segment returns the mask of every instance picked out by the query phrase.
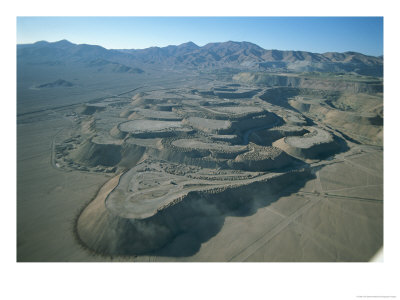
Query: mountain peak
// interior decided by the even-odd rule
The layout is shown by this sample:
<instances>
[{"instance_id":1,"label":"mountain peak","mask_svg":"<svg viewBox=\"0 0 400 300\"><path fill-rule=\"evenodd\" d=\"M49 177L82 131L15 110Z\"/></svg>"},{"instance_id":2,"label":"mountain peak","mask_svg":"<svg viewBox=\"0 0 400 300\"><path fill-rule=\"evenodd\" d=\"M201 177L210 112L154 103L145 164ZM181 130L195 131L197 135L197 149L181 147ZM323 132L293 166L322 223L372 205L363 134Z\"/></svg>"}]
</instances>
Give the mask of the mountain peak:
<instances>
[{"instance_id":1,"label":"mountain peak","mask_svg":"<svg viewBox=\"0 0 400 300\"><path fill-rule=\"evenodd\" d=\"M72 43L65 39L51 43L49 44L56 46L58 48L70 48L74 46L76 46L76 45Z\"/></svg>"},{"instance_id":2,"label":"mountain peak","mask_svg":"<svg viewBox=\"0 0 400 300\"><path fill-rule=\"evenodd\" d=\"M209 43L202 47L207 49L210 48L232 48L232 47L236 49L243 48L255 48L262 49L261 47L253 43L244 41L240 42L238 41L234 41L228 40L230 41L222 42Z\"/></svg>"},{"instance_id":3,"label":"mountain peak","mask_svg":"<svg viewBox=\"0 0 400 300\"><path fill-rule=\"evenodd\" d=\"M33 45L37 46L44 45L46 45L50 43L44 40L40 41L38 41L33 44Z\"/></svg>"},{"instance_id":4,"label":"mountain peak","mask_svg":"<svg viewBox=\"0 0 400 300\"><path fill-rule=\"evenodd\" d=\"M59 41L57 41L52 44L65 45L72 45L74 44L69 41L65 39Z\"/></svg>"},{"instance_id":5,"label":"mountain peak","mask_svg":"<svg viewBox=\"0 0 400 300\"><path fill-rule=\"evenodd\" d=\"M191 41L184 43L178 46L181 47L196 49L200 47L199 46L193 42Z\"/></svg>"}]
</instances>

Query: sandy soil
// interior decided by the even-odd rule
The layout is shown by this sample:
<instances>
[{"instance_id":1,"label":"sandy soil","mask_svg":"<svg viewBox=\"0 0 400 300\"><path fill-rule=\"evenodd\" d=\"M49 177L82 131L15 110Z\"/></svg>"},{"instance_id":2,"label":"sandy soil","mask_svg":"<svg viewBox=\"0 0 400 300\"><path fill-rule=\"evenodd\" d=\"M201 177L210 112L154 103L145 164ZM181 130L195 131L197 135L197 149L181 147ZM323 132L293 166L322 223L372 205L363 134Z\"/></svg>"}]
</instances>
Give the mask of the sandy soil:
<instances>
[{"instance_id":1,"label":"sandy soil","mask_svg":"<svg viewBox=\"0 0 400 300\"><path fill-rule=\"evenodd\" d=\"M61 118L58 113L44 115L42 120L18 125L17 196L17 261L91 261L95 259L78 244L74 236L73 230L75 218L81 207L96 195L100 186L109 179L109 175L101 174L89 174L85 172L64 172L59 170L51 164L52 140L53 136L70 125L69 121Z\"/></svg>"}]
</instances>

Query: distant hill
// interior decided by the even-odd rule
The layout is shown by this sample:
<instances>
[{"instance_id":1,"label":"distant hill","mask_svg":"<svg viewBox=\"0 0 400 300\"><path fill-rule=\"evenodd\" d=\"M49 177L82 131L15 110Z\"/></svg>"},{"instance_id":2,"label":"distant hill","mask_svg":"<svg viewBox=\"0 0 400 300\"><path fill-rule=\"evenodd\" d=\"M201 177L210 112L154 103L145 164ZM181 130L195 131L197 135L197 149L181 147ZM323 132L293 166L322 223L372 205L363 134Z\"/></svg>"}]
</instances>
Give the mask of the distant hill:
<instances>
[{"instance_id":1,"label":"distant hill","mask_svg":"<svg viewBox=\"0 0 400 300\"><path fill-rule=\"evenodd\" d=\"M124 55L120 51L108 50L100 46L81 44L80 45L74 44L66 40L62 40L57 42L51 43L43 41L37 42L33 44L17 45L17 59L26 62L24 61L35 63L47 61L75 61L92 59L96 59L100 58L110 60L115 57L119 58Z\"/></svg>"},{"instance_id":2,"label":"distant hill","mask_svg":"<svg viewBox=\"0 0 400 300\"><path fill-rule=\"evenodd\" d=\"M81 65L81 67L98 67L98 70L108 71L122 73L143 73L143 70L135 66L131 56L116 50L108 50L100 46L83 44L77 45L65 40L60 40L62 41L52 43L41 41L33 44L17 45L17 61L19 65L32 65L65 66L68 64ZM123 64L126 62L131 64L129 65Z\"/></svg>"},{"instance_id":3,"label":"distant hill","mask_svg":"<svg viewBox=\"0 0 400 300\"><path fill-rule=\"evenodd\" d=\"M42 89L43 88L47 88L64 87L70 87L74 86L74 84L68 81L61 79L59 79L53 82L42 84L35 87L36 88Z\"/></svg>"},{"instance_id":4,"label":"distant hill","mask_svg":"<svg viewBox=\"0 0 400 300\"><path fill-rule=\"evenodd\" d=\"M86 65L86 66L96 68L98 72L106 70L112 72L123 73L135 73L139 74L145 72L141 69L136 67L136 68L131 67L121 64L98 58L99 59L89 60Z\"/></svg>"},{"instance_id":5,"label":"distant hill","mask_svg":"<svg viewBox=\"0 0 400 300\"><path fill-rule=\"evenodd\" d=\"M77 45L63 40L58 42L50 43L42 41L33 44L17 45L17 62L24 64L62 64L68 62L83 63L87 67L92 67L90 62L102 64L99 68L105 68L113 72L142 73L144 67L148 66L164 68L192 68L197 69L220 68L237 68L245 70L260 70L294 72L352 72L362 75L383 76L383 57L370 56L355 52L329 52L320 54L303 51L266 50L255 44L248 42L237 42L231 41L219 43L210 43L202 47L190 42L175 46L159 47L153 47L145 49L130 49L108 50L99 46L83 44Z\"/></svg>"}]
</instances>

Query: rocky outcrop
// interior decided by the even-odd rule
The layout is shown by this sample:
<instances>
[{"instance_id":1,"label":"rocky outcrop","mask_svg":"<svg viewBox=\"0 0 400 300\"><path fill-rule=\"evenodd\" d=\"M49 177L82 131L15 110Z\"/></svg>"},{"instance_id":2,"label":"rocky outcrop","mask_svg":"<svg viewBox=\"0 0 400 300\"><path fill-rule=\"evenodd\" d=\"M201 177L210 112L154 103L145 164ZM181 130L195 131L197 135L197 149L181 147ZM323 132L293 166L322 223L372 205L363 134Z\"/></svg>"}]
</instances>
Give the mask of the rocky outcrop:
<instances>
[{"instance_id":1,"label":"rocky outcrop","mask_svg":"<svg viewBox=\"0 0 400 300\"><path fill-rule=\"evenodd\" d=\"M273 146L281 149L290 155L298 158L305 159L316 159L325 158L331 155L340 150L340 146L335 140L333 136L328 132L319 128L313 127L307 127L308 133L302 136L295 136L285 137L273 143Z\"/></svg>"}]
</instances>

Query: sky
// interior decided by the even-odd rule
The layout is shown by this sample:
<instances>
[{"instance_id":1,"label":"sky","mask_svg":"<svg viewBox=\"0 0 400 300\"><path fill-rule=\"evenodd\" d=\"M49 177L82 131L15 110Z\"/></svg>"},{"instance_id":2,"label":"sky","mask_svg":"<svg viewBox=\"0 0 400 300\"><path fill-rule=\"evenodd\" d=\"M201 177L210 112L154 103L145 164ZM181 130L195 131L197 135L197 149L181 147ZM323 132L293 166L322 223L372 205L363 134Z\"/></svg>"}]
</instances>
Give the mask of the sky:
<instances>
[{"instance_id":1,"label":"sky","mask_svg":"<svg viewBox=\"0 0 400 300\"><path fill-rule=\"evenodd\" d=\"M78 44L82 43L99 45L109 49L141 49L153 46L163 47L169 45L177 45L190 41L202 46L210 42L241 41L246 41L254 43L266 49L291 50L301 50L320 53L332 51L338 52L355 51L370 55L383 55L383 17L377 17L17 17L17 44L31 43L41 40L52 42L65 39Z\"/></svg>"}]
</instances>

